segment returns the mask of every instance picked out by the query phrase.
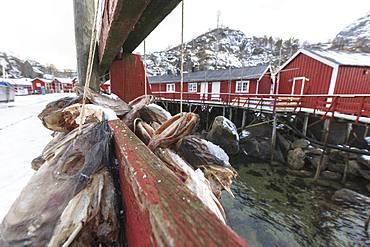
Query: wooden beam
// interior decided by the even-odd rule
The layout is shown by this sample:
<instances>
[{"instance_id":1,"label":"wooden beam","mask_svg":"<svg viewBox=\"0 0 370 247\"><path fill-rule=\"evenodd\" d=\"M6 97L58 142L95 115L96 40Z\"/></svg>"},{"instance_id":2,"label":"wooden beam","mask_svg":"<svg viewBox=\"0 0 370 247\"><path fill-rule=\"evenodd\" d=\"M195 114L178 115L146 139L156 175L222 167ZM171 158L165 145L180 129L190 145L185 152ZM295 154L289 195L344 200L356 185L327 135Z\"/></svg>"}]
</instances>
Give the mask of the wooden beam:
<instances>
[{"instance_id":1,"label":"wooden beam","mask_svg":"<svg viewBox=\"0 0 370 247\"><path fill-rule=\"evenodd\" d=\"M116 120L109 123L110 127L113 131L116 148L116 157L118 161L123 203L125 207L125 225L127 245L132 246L248 246L238 235L225 225L195 196L189 191L182 181L169 170L163 162L148 149L122 121Z\"/></svg>"},{"instance_id":2,"label":"wooden beam","mask_svg":"<svg viewBox=\"0 0 370 247\"><path fill-rule=\"evenodd\" d=\"M85 85L86 79L86 75L88 64L90 47L92 30L94 25L95 7L94 1L88 0L73 0L74 8L74 22L75 32L76 48L77 62L78 80L80 85ZM94 91L99 91L98 61L97 57L96 55L93 64L92 74L91 77L90 86Z\"/></svg>"},{"instance_id":3,"label":"wooden beam","mask_svg":"<svg viewBox=\"0 0 370 247\"><path fill-rule=\"evenodd\" d=\"M152 0L143 13L139 21L135 26L133 31L129 35L126 41L123 46L123 50L125 53L129 53L133 52L148 35L159 25L162 21L182 0Z\"/></svg>"},{"instance_id":4,"label":"wooden beam","mask_svg":"<svg viewBox=\"0 0 370 247\"><path fill-rule=\"evenodd\" d=\"M142 15L142 14L151 0L111 0L106 2L102 20L101 30L99 40L99 70L101 74L106 72L115 58L120 52L122 46L131 32L133 31L135 26Z\"/></svg>"}]
</instances>

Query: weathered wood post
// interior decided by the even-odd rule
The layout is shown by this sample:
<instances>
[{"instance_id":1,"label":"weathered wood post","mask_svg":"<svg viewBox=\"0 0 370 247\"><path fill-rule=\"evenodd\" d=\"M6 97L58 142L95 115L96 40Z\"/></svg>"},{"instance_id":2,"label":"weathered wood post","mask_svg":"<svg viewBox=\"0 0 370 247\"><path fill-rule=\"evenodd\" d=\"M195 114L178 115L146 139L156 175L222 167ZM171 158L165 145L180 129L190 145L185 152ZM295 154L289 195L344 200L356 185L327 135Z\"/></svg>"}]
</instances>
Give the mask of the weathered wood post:
<instances>
[{"instance_id":1,"label":"weathered wood post","mask_svg":"<svg viewBox=\"0 0 370 247\"><path fill-rule=\"evenodd\" d=\"M307 134L307 129L308 125L309 115L307 112L304 117L303 127L302 132L305 137Z\"/></svg>"},{"instance_id":2,"label":"weathered wood post","mask_svg":"<svg viewBox=\"0 0 370 247\"><path fill-rule=\"evenodd\" d=\"M223 110L223 117L227 116L226 115L226 107L224 105Z\"/></svg>"},{"instance_id":3,"label":"weathered wood post","mask_svg":"<svg viewBox=\"0 0 370 247\"><path fill-rule=\"evenodd\" d=\"M232 107L230 107L229 116L229 120L232 121L232 117L233 111Z\"/></svg>"},{"instance_id":4,"label":"weathered wood post","mask_svg":"<svg viewBox=\"0 0 370 247\"><path fill-rule=\"evenodd\" d=\"M369 125L366 124L363 138L365 139L367 137L369 129Z\"/></svg>"},{"instance_id":5,"label":"weathered wood post","mask_svg":"<svg viewBox=\"0 0 370 247\"><path fill-rule=\"evenodd\" d=\"M330 131L331 121L330 117L329 119L326 119L324 123L324 148L320 158L319 164L318 164L314 178L314 180L317 180L319 177L321 171L321 167L324 160L324 155L326 154L327 148L328 139Z\"/></svg>"},{"instance_id":6,"label":"weathered wood post","mask_svg":"<svg viewBox=\"0 0 370 247\"><path fill-rule=\"evenodd\" d=\"M241 124L242 129L244 129L246 122L246 112L247 111L243 110L242 121L242 126Z\"/></svg>"},{"instance_id":7,"label":"weathered wood post","mask_svg":"<svg viewBox=\"0 0 370 247\"><path fill-rule=\"evenodd\" d=\"M349 153L347 152L345 156L345 165L342 179L342 183L345 183L349 166ZM348 145L350 140L353 128L353 126L351 122L348 122L347 125L347 130L345 142L345 145Z\"/></svg>"},{"instance_id":8,"label":"weathered wood post","mask_svg":"<svg viewBox=\"0 0 370 247\"><path fill-rule=\"evenodd\" d=\"M95 7L95 1L87 0L73 0L74 12L74 20L75 34L76 46L77 62L78 80L80 85L85 85L86 81L86 76L89 58L90 47L92 36L92 31L94 27ZM98 91L100 84L99 80L98 61L99 61L96 48L93 64L92 71L90 82L90 86L93 90Z\"/></svg>"},{"instance_id":9,"label":"weathered wood post","mask_svg":"<svg viewBox=\"0 0 370 247\"><path fill-rule=\"evenodd\" d=\"M192 112L192 104L189 103L189 112Z\"/></svg>"}]
</instances>

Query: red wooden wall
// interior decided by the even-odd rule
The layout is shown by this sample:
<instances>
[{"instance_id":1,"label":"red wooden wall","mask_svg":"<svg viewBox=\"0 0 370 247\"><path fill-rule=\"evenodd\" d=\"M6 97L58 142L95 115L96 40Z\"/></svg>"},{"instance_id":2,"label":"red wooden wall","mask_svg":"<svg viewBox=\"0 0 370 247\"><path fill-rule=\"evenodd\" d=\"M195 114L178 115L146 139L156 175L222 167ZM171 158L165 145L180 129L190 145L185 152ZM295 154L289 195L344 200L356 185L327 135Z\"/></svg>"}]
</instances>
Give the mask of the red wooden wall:
<instances>
[{"instance_id":1,"label":"red wooden wall","mask_svg":"<svg viewBox=\"0 0 370 247\"><path fill-rule=\"evenodd\" d=\"M272 85L271 75L269 74L265 74L261 79L259 82L258 93L259 94L270 94L270 92ZM269 71L268 73L270 73Z\"/></svg>"},{"instance_id":2,"label":"red wooden wall","mask_svg":"<svg viewBox=\"0 0 370 247\"><path fill-rule=\"evenodd\" d=\"M286 66L280 71L280 76L278 88L278 94L291 94L292 86L294 77L305 77L310 80L305 82L304 90L303 94L327 94L329 87L332 74L333 68L302 53L295 58Z\"/></svg>"},{"instance_id":3,"label":"red wooden wall","mask_svg":"<svg viewBox=\"0 0 370 247\"><path fill-rule=\"evenodd\" d=\"M343 66L340 66L339 69L334 94L370 94L370 68L368 67Z\"/></svg>"}]
</instances>

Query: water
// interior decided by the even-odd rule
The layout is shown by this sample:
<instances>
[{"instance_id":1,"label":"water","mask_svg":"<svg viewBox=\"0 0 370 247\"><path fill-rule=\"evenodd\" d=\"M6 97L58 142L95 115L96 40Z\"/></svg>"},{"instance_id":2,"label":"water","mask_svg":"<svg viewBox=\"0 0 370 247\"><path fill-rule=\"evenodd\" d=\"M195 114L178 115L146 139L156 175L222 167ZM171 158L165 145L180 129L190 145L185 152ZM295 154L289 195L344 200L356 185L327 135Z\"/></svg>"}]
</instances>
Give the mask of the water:
<instances>
[{"instance_id":1,"label":"water","mask_svg":"<svg viewBox=\"0 0 370 247\"><path fill-rule=\"evenodd\" d=\"M281 246L285 247L294 246L370 246L370 239L364 228L364 223L370 210L370 205L353 205L335 202L330 199L335 190L328 187L319 186L312 183L312 179L295 177L288 174L280 167L272 167L267 164L250 164L241 166L238 170L240 176L235 182L232 189L235 196L235 200L227 194L222 194L222 202L225 207L228 223L242 238L246 239L251 247L268 246Z\"/></svg>"}]
</instances>

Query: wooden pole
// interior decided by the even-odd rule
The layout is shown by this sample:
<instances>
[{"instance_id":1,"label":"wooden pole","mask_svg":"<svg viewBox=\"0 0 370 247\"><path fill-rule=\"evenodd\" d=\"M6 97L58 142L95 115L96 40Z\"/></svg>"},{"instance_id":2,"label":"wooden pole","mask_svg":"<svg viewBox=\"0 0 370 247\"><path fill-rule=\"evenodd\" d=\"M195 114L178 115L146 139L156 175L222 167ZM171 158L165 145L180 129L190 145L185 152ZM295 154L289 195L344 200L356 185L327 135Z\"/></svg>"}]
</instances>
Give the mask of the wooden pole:
<instances>
[{"instance_id":1,"label":"wooden pole","mask_svg":"<svg viewBox=\"0 0 370 247\"><path fill-rule=\"evenodd\" d=\"M242 126L241 124L242 129L244 129L246 122L246 112L247 111L243 110L242 121Z\"/></svg>"},{"instance_id":2,"label":"wooden pole","mask_svg":"<svg viewBox=\"0 0 370 247\"><path fill-rule=\"evenodd\" d=\"M304 136L307 136L307 131L309 116L308 114L305 114L304 119L303 125L303 129L302 131Z\"/></svg>"},{"instance_id":3,"label":"wooden pole","mask_svg":"<svg viewBox=\"0 0 370 247\"><path fill-rule=\"evenodd\" d=\"M327 144L330 131L331 119L326 119L324 125L324 136L325 134L324 141L324 148L320 158L320 161L317 167L316 172L314 178L314 180L317 180L319 177L321 170L322 162L323 164L324 154L326 153L327 149Z\"/></svg>"},{"instance_id":4,"label":"wooden pole","mask_svg":"<svg viewBox=\"0 0 370 247\"><path fill-rule=\"evenodd\" d=\"M227 116L226 115L226 107L224 105L223 110L223 117Z\"/></svg>"},{"instance_id":5,"label":"wooden pole","mask_svg":"<svg viewBox=\"0 0 370 247\"><path fill-rule=\"evenodd\" d=\"M229 116L229 120L232 121L232 116L233 110L232 112L232 107L230 107Z\"/></svg>"},{"instance_id":6,"label":"wooden pole","mask_svg":"<svg viewBox=\"0 0 370 247\"><path fill-rule=\"evenodd\" d=\"M369 129L369 126L367 125L365 126L364 137L363 135L364 139L367 137Z\"/></svg>"},{"instance_id":7,"label":"wooden pole","mask_svg":"<svg viewBox=\"0 0 370 247\"><path fill-rule=\"evenodd\" d=\"M94 26L95 8L95 2L90 0L73 0L74 8L74 18L75 36L76 48L77 60L78 80L80 85L84 86L86 82L86 76L88 65L89 56L91 39L92 39L92 30ZM92 71L90 81L90 86L93 90L98 91L100 86L98 70L98 56L95 54L94 59L92 66ZM94 50L97 52L97 49Z\"/></svg>"},{"instance_id":8,"label":"wooden pole","mask_svg":"<svg viewBox=\"0 0 370 247\"><path fill-rule=\"evenodd\" d=\"M189 112L192 112L192 104L189 103Z\"/></svg>"},{"instance_id":9,"label":"wooden pole","mask_svg":"<svg viewBox=\"0 0 370 247\"><path fill-rule=\"evenodd\" d=\"M277 126L277 116L276 112L274 112L273 121L272 129L271 146L271 162L273 162L274 158L274 153L276 145Z\"/></svg>"},{"instance_id":10,"label":"wooden pole","mask_svg":"<svg viewBox=\"0 0 370 247\"><path fill-rule=\"evenodd\" d=\"M349 153L347 152L345 156L345 165L342 179L342 183L345 183L349 166ZM345 143L347 146L349 143L353 128L352 123L347 123L347 131Z\"/></svg>"}]
</instances>

